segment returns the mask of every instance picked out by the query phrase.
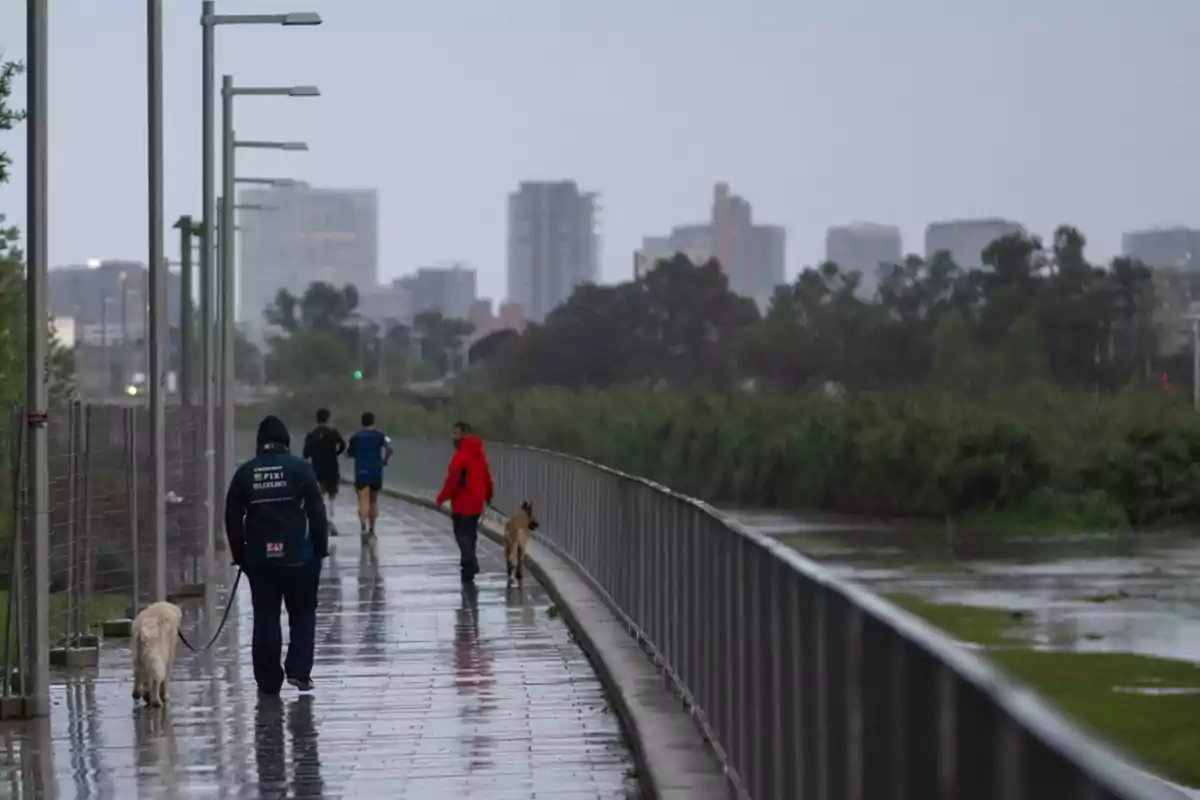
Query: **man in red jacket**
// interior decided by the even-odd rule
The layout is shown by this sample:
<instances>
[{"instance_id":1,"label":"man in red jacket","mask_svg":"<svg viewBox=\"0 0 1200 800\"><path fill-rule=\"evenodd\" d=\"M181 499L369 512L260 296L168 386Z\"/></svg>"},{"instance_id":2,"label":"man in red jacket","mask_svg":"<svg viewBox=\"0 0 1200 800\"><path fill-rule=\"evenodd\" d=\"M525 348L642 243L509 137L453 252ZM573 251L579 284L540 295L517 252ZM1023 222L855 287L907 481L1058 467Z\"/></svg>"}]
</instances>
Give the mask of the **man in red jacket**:
<instances>
[{"instance_id":1,"label":"man in red jacket","mask_svg":"<svg viewBox=\"0 0 1200 800\"><path fill-rule=\"evenodd\" d=\"M445 484L435 500L438 506L450 500L454 535L460 551L461 580L469 584L480 571L476 553L479 520L486 506L491 503L493 496L493 483L481 437L473 435L469 423L458 421L453 427L454 453L450 461Z\"/></svg>"}]
</instances>

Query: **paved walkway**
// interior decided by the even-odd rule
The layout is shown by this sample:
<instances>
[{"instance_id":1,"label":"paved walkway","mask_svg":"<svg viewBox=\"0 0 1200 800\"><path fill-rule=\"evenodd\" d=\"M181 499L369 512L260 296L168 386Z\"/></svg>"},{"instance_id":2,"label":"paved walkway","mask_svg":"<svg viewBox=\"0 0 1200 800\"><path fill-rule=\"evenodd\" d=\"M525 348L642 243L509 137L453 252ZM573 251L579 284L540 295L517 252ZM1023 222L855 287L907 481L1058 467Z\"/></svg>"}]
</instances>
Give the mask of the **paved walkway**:
<instances>
[{"instance_id":1,"label":"paved walkway","mask_svg":"<svg viewBox=\"0 0 1200 800\"><path fill-rule=\"evenodd\" d=\"M348 499L336 515L343 531L322 577L315 694L303 698L286 686L281 698L259 702L249 666L250 618L248 590L242 589L219 648L203 657L181 651L171 686L171 703L165 711L133 708L128 643L105 644L100 669L60 678L54 689L51 723L0 729L0 796L23 798L344 798L513 798L612 798L636 795L631 755L597 678L563 623L552 614L544 591L528 576L524 590L506 589L501 555L483 541L477 591L462 590L448 520L435 512L385 499L376 548L361 547ZM201 611L188 609L185 626L194 626Z\"/></svg>"}]
</instances>

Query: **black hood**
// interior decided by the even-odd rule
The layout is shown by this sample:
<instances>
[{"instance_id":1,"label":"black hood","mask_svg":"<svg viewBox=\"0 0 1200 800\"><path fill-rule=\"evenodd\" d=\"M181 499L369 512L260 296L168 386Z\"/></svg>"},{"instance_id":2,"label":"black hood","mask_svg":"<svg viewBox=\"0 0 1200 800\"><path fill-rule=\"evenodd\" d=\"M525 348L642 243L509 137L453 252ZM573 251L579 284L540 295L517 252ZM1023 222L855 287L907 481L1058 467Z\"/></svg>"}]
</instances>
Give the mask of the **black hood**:
<instances>
[{"instance_id":1,"label":"black hood","mask_svg":"<svg viewBox=\"0 0 1200 800\"><path fill-rule=\"evenodd\" d=\"M277 416L269 415L262 420L257 431L256 448L259 453L268 450L287 450L290 446L290 436L286 425Z\"/></svg>"}]
</instances>

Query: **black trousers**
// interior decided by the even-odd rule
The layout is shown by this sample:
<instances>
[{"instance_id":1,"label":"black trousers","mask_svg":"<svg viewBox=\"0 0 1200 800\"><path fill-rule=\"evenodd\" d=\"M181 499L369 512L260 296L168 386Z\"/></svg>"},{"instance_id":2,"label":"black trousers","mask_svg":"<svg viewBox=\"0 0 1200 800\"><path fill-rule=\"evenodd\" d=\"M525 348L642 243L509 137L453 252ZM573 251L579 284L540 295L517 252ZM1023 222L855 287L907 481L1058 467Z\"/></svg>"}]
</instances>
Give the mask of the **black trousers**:
<instances>
[{"instance_id":1,"label":"black trousers","mask_svg":"<svg viewBox=\"0 0 1200 800\"><path fill-rule=\"evenodd\" d=\"M253 611L252 659L255 681L261 691L271 694L278 693L285 678L310 679L314 659L316 616L321 560L302 566L265 566L244 572L250 583ZM282 647L281 604L288 610L290 639L287 653L282 668L280 663Z\"/></svg>"},{"instance_id":2,"label":"black trousers","mask_svg":"<svg viewBox=\"0 0 1200 800\"><path fill-rule=\"evenodd\" d=\"M460 551L460 565L465 576L469 572L473 574L478 571L477 552L478 527L480 515L468 515L452 514L452 522L455 539Z\"/></svg>"}]
</instances>

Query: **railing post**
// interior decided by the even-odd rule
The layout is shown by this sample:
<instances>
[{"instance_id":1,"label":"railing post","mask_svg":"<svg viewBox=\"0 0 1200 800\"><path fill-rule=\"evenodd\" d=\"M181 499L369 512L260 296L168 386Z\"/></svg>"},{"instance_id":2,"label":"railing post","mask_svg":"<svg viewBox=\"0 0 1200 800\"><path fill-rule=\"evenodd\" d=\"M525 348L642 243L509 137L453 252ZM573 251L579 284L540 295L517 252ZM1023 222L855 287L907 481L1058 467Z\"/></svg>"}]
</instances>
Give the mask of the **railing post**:
<instances>
[{"instance_id":1,"label":"railing post","mask_svg":"<svg viewBox=\"0 0 1200 800\"><path fill-rule=\"evenodd\" d=\"M91 619L94 601L95 581L95 560L93 556L93 492L94 484L92 472L94 465L93 457L95 409L91 403L84 405L83 425L82 484L84 498L83 519L83 541L82 590L84 600L82 604L82 618L85 622Z\"/></svg>"},{"instance_id":2,"label":"railing post","mask_svg":"<svg viewBox=\"0 0 1200 800\"><path fill-rule=\"evenodd\" d=\"M846 682L846 800L861 800L863 793L863 771L865 767L863 756L864 715L863 700L863 617L860 608L852 603L847 605L846 618L846 662L843 678Z\"/></svg>"},{"instance_id":3,"label":"railing post","mask_svg":"<svg viewBox=\"0 0 1200 800\"><path fill-rule=\"evenodd\" d=\"M128 461L127 475L128 521L130 534L132 575L132 599L130 617L135 617L141 607L140 582L139 519L138 482L138 465L139 459L136 408L125 408L126 433L125 448Z\"/></svg>"},{"instance_id":4,"label":"railing post","mask_svg":"<svg viewBox=\"0 0 1200 800\"><path fill-rule=\"evenodd\" d=\"M957 778L957 752L956 677L953 671L942 663L938 665L938 688L935 712L938 720L939 758L939 782L941 800L954 800Z\"/></svg>"},{"instance_id":5,"label":"railing post","mask_svg":"<svg viewBox=\"0 0 1200 800\"><path fill-rule=\"evenodd\" d=\"M67 407L67 508L67 566L65 641L51 643L52 648L62 647L69 648L74 647L74 638L78 632L75 627L77 586L75 565L76 557L76 526L78 515L79 487L79 427L78 423L79 402L71 401Z\"/></svg>"}]
</instances>

